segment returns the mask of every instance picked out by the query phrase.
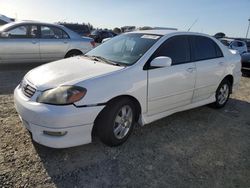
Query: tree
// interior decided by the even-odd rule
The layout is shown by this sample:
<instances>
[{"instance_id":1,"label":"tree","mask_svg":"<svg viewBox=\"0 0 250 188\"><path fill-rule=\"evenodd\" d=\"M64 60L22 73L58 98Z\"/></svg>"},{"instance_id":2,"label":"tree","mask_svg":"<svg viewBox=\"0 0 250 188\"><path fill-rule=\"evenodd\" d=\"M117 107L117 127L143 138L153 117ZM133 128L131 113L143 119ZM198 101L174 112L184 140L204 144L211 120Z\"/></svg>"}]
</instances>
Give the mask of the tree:
<instances>
[{"instance_id":1,"label":"tree","mask_svg":"<svg viewBox=\"0 0 250 188\"><path fill-rule=\"evenodd\" d=\"M92 31L94 28L92 24L88 23L87 25L90 31Z\"/></svg>"},{"instance_id":2,"label":"tree","mask_svg":"<svg viewBox=\"0 0 250 188\"><path fill-rule=\"evenodd\" d=\"M117 27L113 29L113 32L116 34L120 34L121 33L121 29Z\"/></svg>"},{"instance_id":3,"label":"tree","mask_svg":"<svg viewBox=\"0 0 250 188\"><path fill-rule=\"evenodd\" d=\"M219 32L215 34L214 37L217 38L222 38L226 37L225 33L221 32Z\"/></svg>"}]
</instances>

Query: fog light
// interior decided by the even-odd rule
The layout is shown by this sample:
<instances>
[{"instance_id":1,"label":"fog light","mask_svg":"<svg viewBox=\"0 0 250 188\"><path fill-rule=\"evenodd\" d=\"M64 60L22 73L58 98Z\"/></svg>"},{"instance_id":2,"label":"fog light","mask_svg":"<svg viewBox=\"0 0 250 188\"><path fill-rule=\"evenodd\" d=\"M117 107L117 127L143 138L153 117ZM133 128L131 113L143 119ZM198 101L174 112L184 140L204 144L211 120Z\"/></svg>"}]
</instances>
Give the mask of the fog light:
<instances>
[{"instance_id":1,"label":"fog light","mask_svg":"<svg viewBox=\"0 0 250 188\"><path fill-rule=\"evenodd\" d=\"M51 136L63 136L67 134L67 131L56 132L48 131L43 131L44 134Z\"/></svg>"}]
</instances>

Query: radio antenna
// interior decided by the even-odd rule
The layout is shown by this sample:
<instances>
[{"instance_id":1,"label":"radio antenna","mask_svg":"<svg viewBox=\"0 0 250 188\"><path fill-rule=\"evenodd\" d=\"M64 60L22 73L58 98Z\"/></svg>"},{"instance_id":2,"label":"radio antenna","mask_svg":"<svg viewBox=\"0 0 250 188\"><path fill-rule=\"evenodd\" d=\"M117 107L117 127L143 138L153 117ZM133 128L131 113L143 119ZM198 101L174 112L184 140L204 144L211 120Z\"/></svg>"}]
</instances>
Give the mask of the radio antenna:
<instances>
[{"instance_id":1,"label":"radio antenna","mask_svg":"<svg viewBox=\"0 0 250 188\"><path fill-rule=\"evenodd\" d=\"M198 19L198 17L192 24L189 28L188 31L190 31L193 26L197 23Z\"/></svg>"}]
</instances>

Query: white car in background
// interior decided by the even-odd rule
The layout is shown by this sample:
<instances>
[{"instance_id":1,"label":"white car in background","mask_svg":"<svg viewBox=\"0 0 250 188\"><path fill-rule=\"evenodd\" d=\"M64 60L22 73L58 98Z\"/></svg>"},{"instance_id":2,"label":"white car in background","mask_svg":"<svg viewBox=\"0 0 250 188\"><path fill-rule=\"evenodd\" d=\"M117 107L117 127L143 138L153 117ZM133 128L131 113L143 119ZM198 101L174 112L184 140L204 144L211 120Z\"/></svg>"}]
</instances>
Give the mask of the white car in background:
<instances>
[{"instance_id":1,"label":"white car in background","mask_svg":"<svg viewBox=\"0 0 250 188\"><path fill-rule=\"evenodd\" d=\"M145 31L139 31L123 34L109 40L92 50L85 55L66 59L47 64L34 69L27 73L23 80L15 90L14 95L15 105L24 125L31 133L34 140L43 145L55 148L65 148L90 143L92 139L92 132L95 131L102 141L109 146L116 146L124 143L131 133L136 122L143 125L177 112L212 103L215 107L220 108L226 104L230 94L238 87L241 76L241 60L239 54L229 50L217 40L207 35L198 33L161 30L149 30Z\"/></svg>"},{"instance_id":2,"label":"white car in background","mask_svg":"<svg viewBox=\"0 0 250 188\"><path fill-rule=\"evenodd\" d=\"M12 19L11 19L8 17L0 14L0 26L3 25L4 25L8 23L13 22Z\"/></svg>"},{"instance_id":3,"label":"white car in background","mask_svg":"<svg viewBox=\"0 0 250 188\"><path fill-rule=\"evenodd\" d=\"M242 54L247 52L248 51L246 43L243 41L230 39L222 38L220 39L219 39L222 43L230 49L237 50L242 56Z\"/></svg>"},{"instance_id":4,"label":"white car in background","mask_svg":"<svg viewBox=\"0 0 250 188\"><path fill-rule=\"evenodd\" d=\"M94 40L88 37L83 37L61 25L52 24L32 21L19 21L6 24L0 27L0 63L39 63L52 61L74 56L84 54L92 49L95 45Z\"/></svg>"}]
</instances>

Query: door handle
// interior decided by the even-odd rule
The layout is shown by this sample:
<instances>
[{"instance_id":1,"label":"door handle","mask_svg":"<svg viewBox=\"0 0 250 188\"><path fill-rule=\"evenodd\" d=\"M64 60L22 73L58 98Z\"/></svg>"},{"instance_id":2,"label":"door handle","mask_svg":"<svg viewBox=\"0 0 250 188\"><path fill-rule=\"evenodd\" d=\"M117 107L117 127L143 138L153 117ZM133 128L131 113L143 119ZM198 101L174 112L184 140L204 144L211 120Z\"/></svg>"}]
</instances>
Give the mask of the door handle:
<instances>
[{"instance_id":1,"label":"door handle","mask_svg":"<svg viewBox=\"0 0 250 188\"><path fill-rule=\"evenodd\" d=\"M190 73L191 73L196 69L194 67L190 67L185 70Z\"/></svg>"},{"instance_id":2,"label":"door handle","mask_svg":"<svg viewBox=\"0 0 250 188\"><path fill-rule=\"evenodd\" d=\"M32 44L36 44L38 42L34 40L33 39Z\"/></svg>"},{"instance_id":3,"label":"door handle","mask_svg":"<svg viewBox=\"0 0 250 188\"><path fill-rule=\"evenodd\" d=\"M69 42L67 41L62 42L65 44L66 44Z\"/></svg>"}]
</instances>

